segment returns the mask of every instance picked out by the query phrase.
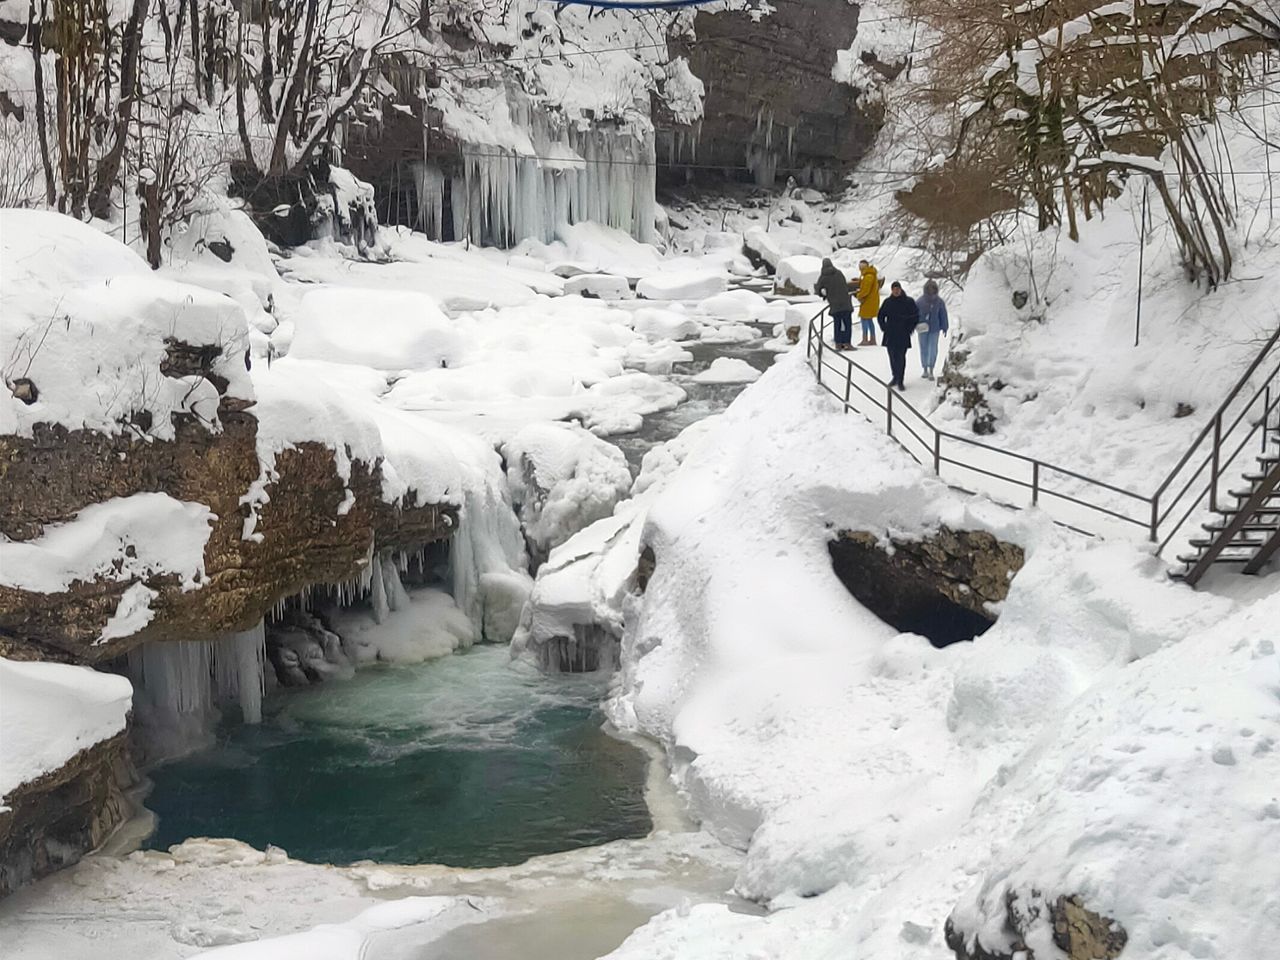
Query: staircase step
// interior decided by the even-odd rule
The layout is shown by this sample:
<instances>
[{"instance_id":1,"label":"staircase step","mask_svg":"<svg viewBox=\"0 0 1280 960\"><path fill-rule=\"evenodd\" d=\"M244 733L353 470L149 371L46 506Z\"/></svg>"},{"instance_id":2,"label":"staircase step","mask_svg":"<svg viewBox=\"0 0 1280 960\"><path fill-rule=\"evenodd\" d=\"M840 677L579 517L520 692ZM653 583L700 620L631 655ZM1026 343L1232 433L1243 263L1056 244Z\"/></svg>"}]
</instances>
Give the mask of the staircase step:
<instances>
[{"instance_id":1,"label":"staircase step","mask_svg":"<svg viewBox=\"0 0 1280 960\"><path fill-rule=\"evenodd\" d=\"M1246 501L1251 498L1257 493L1257 489L1252 489L1245 491L1241 491L1233 489L1229 490L1230 495L1242 501ZM1267 500L1280 497L1280 489L1276 489L1266 495Z\"/></svg>"},{"instance_id":2,"label":"staircase step","mask_svg":"<svg viewBox=\"0 0 1280 960\"><path fill-rule=\"evenodd\" d=\"M1273 533L1280 529L1280 523L1247 523L1240 528L1240 532L1252 532ZM1223 533L1230 521L1201 524L1202 529L1209 533L1218 534Z\"/></svg>"},{"instance_id":3,"label":"staircase step","mask_svg":"<svg viewBox=\"0 0 1280 960\"><path fill-rule=\"evenodd\" d=\"M1249 562L1253 559L1252 555L1245 556L1225 555L1220 555L1214 559L1214 563L1239 563L1244 564ZM1200 555L1187 555L1179 554L1176 559L1190 567L1199 563L1202 558Z\"/></svg>"},{"instance_id":4,"label":"staircase step","mask_svg":"<svg viewBox=\"0 0 1280 960\"><path fill-rule=\"evenodd\" d=\"M1266 541L1261 539L1239 539L1234 538L1223 549L1239 548L1244 549L1253 549L1263 546ZM1205 550L1217 544L1217 538L1193 538L1188 541L1190 546L1200 550Z\"/></svg>"}]
</instances>

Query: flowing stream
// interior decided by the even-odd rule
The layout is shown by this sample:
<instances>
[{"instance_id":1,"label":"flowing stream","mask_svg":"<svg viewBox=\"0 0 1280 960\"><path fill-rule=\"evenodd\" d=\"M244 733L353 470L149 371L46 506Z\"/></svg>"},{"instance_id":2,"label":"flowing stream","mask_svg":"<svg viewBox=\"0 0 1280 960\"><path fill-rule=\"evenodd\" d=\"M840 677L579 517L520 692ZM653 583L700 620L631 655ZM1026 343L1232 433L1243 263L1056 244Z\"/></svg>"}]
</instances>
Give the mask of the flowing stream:
<instances>
[{"instance_id":1,"label":"flowing stream","mask_svg":"<svg viewBox=\"0 0 1280 960\"><path fill-rule=\"evenodd\" d=\"M609 688L607 675L545 675L529 664L511 661L506 647L479 647L417 666L373 666L351 679L276 691L266 698L261 725L224 724L216 746L149 771L154 787L145 802L159 823L144 845L157 850L197 836L237 838L261 849L270 843L307 862L342 864L372 861L398 871L428 871L434 892L492 894L508 905L499 915L446 932L412 928L387 934L368 944L370 958L588 960L608 952L652 914L683 903L719 900L734 909L752 909L728 894L737 855L688 830L657 749L607 733L599 704ZM775 358L759 340L743 344L687 344L695 359L676 366L670 377L687 390L688 400L675 409L649 417L638 434L610 439L623 450L634 473L647 450L678 435L686 426L726 409L745 384L700 384L691 379L719 357L738 357L765 371ZM607 881L594 880L604 863Z\"/></svg>"}]
</instances>

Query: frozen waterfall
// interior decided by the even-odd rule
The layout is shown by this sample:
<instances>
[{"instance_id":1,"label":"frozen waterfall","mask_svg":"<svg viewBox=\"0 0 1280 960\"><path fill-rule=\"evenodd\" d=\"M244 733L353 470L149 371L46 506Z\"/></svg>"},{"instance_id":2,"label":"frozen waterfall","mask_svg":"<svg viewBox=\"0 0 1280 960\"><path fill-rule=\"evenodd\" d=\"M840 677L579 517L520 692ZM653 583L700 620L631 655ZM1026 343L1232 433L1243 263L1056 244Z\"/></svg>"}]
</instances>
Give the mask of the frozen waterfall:
<instances>
[{"instance_id":1,"label":"frozen waterfall","mask_svg":"<svg viewBox=\"0 0 1280 960\"><path fill-rule=\"evenodd\" d=\"M221 705L237 704L245 723L260 723L265 680L265 633L262 621L251 629L211 641L153 641L128 652L127 673L134 686L133 711L142 736L145 759L150 762L187 753L210 742Z\"/></svg>"},{"instance_id":2,"label":"frozen waterfall","mask_svg":"<svg viewBox=\"0 0 1280 960\"><path fill-rule=\"evenodd\" d=\"M474 141L459 135L461 168L449 174L430 159L441 155L429 147L430 134L424 126L424 161L413 164L418 203L418 227L434 239L467 239L485 245L508 247L528 238L551 242L559 225L592 220L627 232L644 243L656 240L655 149L652 131L595 124L586 129L557 124L545 111L535 109L519 91L508 91L505 104L510 114L509 137L499 143Z\"/></svg>"}]
</instances>

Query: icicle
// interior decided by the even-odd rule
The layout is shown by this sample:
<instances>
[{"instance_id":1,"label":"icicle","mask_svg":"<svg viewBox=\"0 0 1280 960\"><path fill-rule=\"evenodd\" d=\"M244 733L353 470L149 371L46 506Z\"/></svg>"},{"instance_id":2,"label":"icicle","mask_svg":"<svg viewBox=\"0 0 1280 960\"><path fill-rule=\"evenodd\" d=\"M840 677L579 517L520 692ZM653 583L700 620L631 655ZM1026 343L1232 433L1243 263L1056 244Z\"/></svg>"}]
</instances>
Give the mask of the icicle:
<instances>
[{"instance_id":1,"label":"icicle","mask_svg":"<svg viewBox=\"0 0 1280 960\"><path fill-rule=\"evenodd\" d=\"M411 602L402 582L396 565L388 560L384 560L382 570L382 580L388 608L392 611L407 609Z\"/></svg>"},{"instance_id":2,"label":"icicle","mask_svg":"<svg viewBox=\"0 0 1280 960\"><path fill-rule=\"evenodd\" d=\"M381 561L376 559L371 563L372 577L370 591L370 596L375 622L379 624L385 622L388 617L390 609L384 587L383 574L383 567Z\"/></svg>"}]
</instances>

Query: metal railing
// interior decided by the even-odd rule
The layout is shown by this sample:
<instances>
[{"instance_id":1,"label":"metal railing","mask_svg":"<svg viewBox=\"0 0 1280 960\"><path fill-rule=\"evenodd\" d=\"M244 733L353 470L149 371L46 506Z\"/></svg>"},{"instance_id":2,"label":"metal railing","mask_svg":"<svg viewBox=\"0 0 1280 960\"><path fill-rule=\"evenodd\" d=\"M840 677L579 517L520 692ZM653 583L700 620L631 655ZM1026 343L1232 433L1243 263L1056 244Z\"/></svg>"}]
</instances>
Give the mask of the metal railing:
<instances>
[{"instance_id":1,"label":"metal railing","mask_svg":"<svg viewBox=\"0 0 1280 960\"><path fill-rule=\"evenodd\" d=\"M808 323L806 354L821 387L842 403L846 413L854 409L873 423L883 422L886 432L914 459L950 485L969 492L980 485L985 496L1014 507L1036 506L1046 511L1055 521L1085 534L1104 534L1114 529L1131 533L1141 531L1162 552L1201 508L1217 509L1222 484L1241 477L1235 461L1260 436L1259 450L1266 450L1267 438L1264 427L1280 414L1280 363L1259 379L1254 376L1264 364L1276 359L1280 328L1273 334L1204 429L1153 494L1142 493L970 437L939 429L903 395L856 361L850 352L837 351L825 339L825 308Z\"/></svg>"}]
</instances>

